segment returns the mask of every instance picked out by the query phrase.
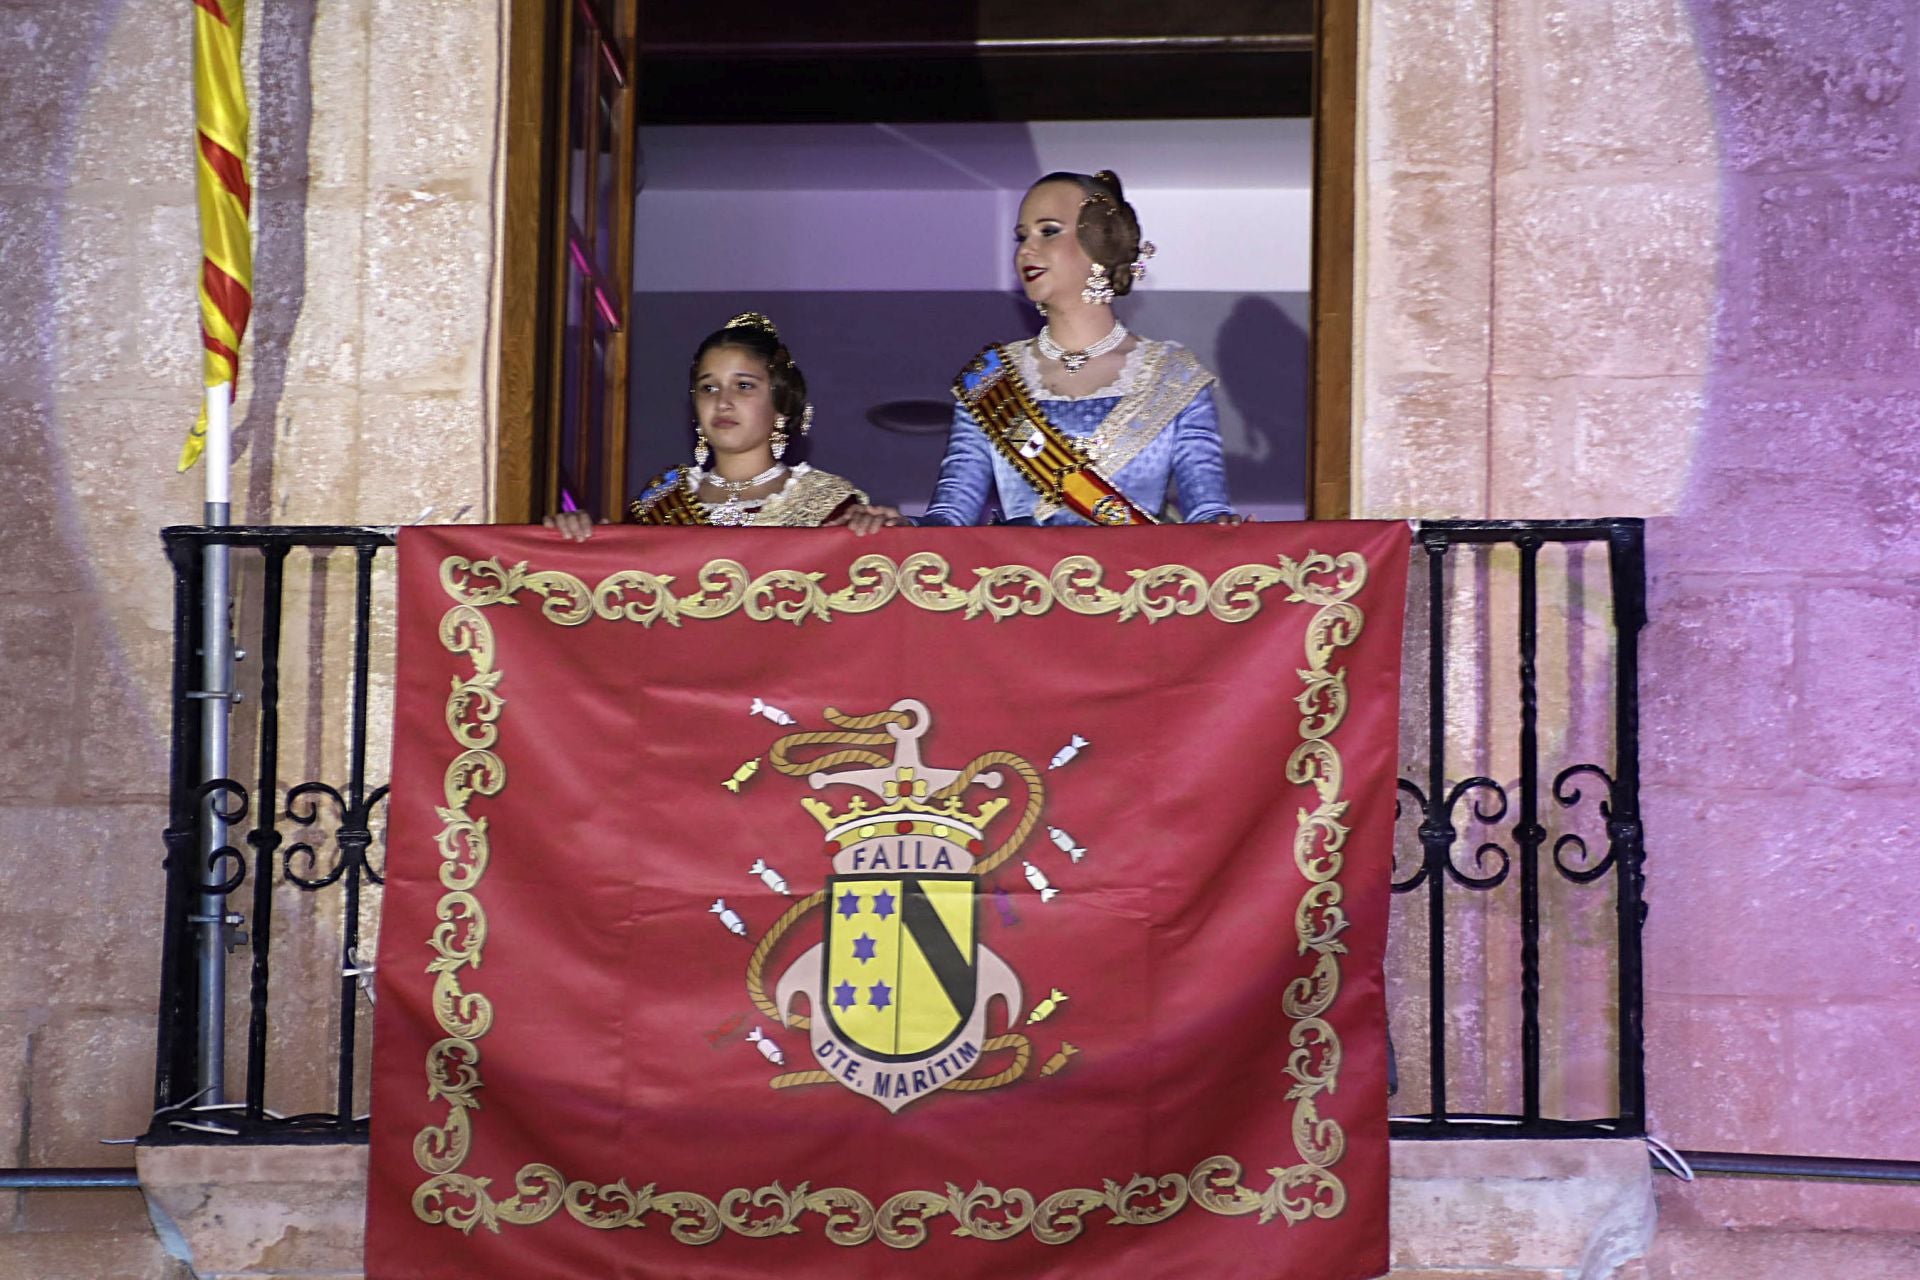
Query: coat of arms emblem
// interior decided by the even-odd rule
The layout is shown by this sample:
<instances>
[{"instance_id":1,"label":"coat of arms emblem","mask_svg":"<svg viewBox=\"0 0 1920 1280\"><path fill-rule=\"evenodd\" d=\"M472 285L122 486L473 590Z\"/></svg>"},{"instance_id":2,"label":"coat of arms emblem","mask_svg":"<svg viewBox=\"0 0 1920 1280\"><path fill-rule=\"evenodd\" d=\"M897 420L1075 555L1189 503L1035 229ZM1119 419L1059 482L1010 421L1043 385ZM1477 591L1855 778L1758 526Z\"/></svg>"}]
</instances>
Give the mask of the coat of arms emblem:
<instances>
[{"instance_id":1,"label":"coat of arms emblem","mask_svg":"<svg viewBox=\"0 0 1920 1280\"><path fill-rule=\"evenodd\" d=\"M921 760L920 743L932 719L925 704L908 698L873 717L849 717L827 712L840 732L789 734L774 744L768 759L779 773L806 777L815 790L834 792L833 801L810 796L800 802L820 824L833 868L821 890L788 911L755 949L756 966L785 932L818 913L822 938L785 966L767 994L756 967L749 967L749 986L761 1008L789 1027L805 1027L819 1071L789 1083L836 1083L895 1111L942 1088L970 1078L978 1088L983 1056L1025 1036L989 1033L989 1007L1003 1010L995 1021L1010 1029L1023 1011L1021 982L1011 966L981 940L981 876L1012 854L1038 817L1043 791L1037 771L1012 753L990 752L962 770L930 767ZM1027 789L1026 811L1010 839L988 852L988 827L1012 802L1001 795L970 803L968 791L1003 789L1009 773L1019 774ZM830 745L840 748L806 761L793 760L793 752ZM871 748L891 745L891 757Z\"/></svg>"}]
</instances>

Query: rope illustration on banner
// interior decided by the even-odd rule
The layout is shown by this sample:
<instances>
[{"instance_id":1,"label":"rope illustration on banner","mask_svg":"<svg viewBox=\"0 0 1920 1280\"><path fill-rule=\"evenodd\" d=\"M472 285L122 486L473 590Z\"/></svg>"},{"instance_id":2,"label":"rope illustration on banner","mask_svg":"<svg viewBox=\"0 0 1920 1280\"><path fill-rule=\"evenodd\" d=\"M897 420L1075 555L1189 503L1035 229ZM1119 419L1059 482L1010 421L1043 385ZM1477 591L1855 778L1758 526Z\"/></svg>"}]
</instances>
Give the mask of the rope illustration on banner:
<instances>
[{"instance_id":1,"label":"rope illustration on banner","mask_svg":"<svg viewBox=\"0 0 1920 1280\"><path fill-rule=\"evenodd\" d=\"M746 981L749 994L755 1006L769 1018L784 1022L777 1007L765 990L764 971L767 958L777 944L794 925L825 901L826 890L816 891L788 909L757 943L749 959L746 971ZM788 1025L796 1029L809 1029L812 1021L805 1015L795 1015ZM824 1079L827 1073L788 1073L790 1074L819 1075Z\"/></svg>"},{"instance_id":2,"label":"rope illustration on banner","mask_svg":"<svg viewBox=\"0 0 1920 1280\"><path fill-rule=\"evenodd\" d=\"M807 778L850 764L887 767L892 758L869 748L892 744L894 739L882 726L908 726L914 718L907 712L889 710L854 717L829 706L822 714L836 729L787 734L776 740L766 755L771 768L788 777ZM976 865L976 875L989 874L1017 851L1034 829L1044 805L1045 785L1037 769L1012 752L994 751L981 754L962 769L954 781L932 795L937 800L962 794L982 773L1000 766L1020 776L1028 794L1025 809L1008 838ZM766 991L765 969L770 956L789 931L826 901L826 890L819 890L791 906L758 941L747 963L746 986L754 1005L768 1017L796 1029L810 1029L811 1018L795 1014L789 1022ZM955 1077L942 1087L955 1091L978 1091L1002 1086L1021 1077L1032 1060L1031 1042L1023 1033L1011 1032L985 1040L982 1051L1014 1050L1014 1062L992 1075ZM777 1089L833 1082L834 1076L822 1069L776 1075L770 1083ZM792 756L796 749L829 745L838 749L800 761Z\"/></svg>"},{"instance_id":3,"label":"rope illustration on banner","mask_svg":"<svg viewBox=\"0 0 1920 1280\"><path fill-rule=\"evenodd\" d=\"M865 732L887 724L908 725L912 718L907 712L884 711L864 716L850 716L830 707L824 710L823 716L841 731L807 731L783 736L774 743L768 754L769 765L786 776L805 777L849 763L864 764L873 767L887 767L892 757L864 748L890 745L894 739L885 731ZM829 744L841 744L846 749L803 762L792 761L787 754L791 748Z\"/></svg>"}]
</instances>

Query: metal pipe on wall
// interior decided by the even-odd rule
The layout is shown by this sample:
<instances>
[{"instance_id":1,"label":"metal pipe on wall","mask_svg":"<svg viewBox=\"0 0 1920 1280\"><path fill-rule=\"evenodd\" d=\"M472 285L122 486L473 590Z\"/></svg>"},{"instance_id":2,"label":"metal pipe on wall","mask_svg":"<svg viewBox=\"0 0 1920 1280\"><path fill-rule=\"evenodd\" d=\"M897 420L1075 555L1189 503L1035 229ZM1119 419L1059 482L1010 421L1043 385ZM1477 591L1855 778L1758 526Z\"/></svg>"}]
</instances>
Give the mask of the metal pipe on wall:
<instances>
[{"instance_id":1,"label":"metal pipe on wall","mask_svg":"<svg viewBox=\"0 0 1920 1280\"><path fill-rule=\"evenodd\" d=\"M1791 1180L1831 1180L1920 1184L1920 1161L1758 1153L1741 1153L1681 1150L1676 1152L1694 1172L1730 1176L1767 1177Z\"/></svg>"},{"instance_id":2,"label":"metal pipe on wall","mask_svg":"<svg viewBox=\"0 0 1920 1280\"><path fill-rule=\"evenodd\" d=\"M230 714L234 698L233 671L234 653L230 615L230 547L212 542L203 549L201 664L201 781L211 783L229 777ZM199 1005L196 1082L203 1105L224 1103L226 968L228 929L226 893L205 892L199 896L193 921L198 925L197 962ZM207 389L207 493L203 522L212 528L230 525L231 382ZM210 883L228 842L228 824L220 793L211 789L202 801L201 881Z\"/></svg>"},{"instance_id":3,"label":"metal pipe on wall","mask_svg":"<svg viewBox=\"0 0 1920 1280\"><path fill-rule=\"evenodd\" d=\"M47 1167L43 1168L0 1168L0 1189L103 1189L136 1188L140 1185L137 1171L130 1167Z\"/></svg>"}]
</instances>

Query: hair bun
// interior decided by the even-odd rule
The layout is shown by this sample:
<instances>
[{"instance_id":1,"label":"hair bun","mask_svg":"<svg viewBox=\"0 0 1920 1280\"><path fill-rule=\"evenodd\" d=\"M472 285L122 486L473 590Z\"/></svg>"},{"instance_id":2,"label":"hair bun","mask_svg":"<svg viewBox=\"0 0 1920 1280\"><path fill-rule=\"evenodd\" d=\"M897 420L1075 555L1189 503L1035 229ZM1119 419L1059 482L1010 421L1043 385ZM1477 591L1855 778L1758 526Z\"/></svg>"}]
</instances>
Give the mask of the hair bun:
<instances>
[{"instance_id":1,"label":"hair bun","mask_svg":"<svg viewBox=\"0 0 1920 1280\"><path fill-rule=\"evenodd\" d=\"M777 328L768 316L756 311L748 311L734 316L725 323L723 329L737 329L741 328L757 330L765 333L778 342L779 336Z\"/></svg>"},{"instance_id":2,"label":"hair bun","mask_svg":"<svg viewBox=\"0 0 1920 1280\"><path fill-rule=\"evenodd\" d=\"M1113 171L1102 169L1091 175L1094 180L1103 184L1109 188L1116 200L1124 200L1123 190L1121 181Z\"/></svg>"}]
</instances>

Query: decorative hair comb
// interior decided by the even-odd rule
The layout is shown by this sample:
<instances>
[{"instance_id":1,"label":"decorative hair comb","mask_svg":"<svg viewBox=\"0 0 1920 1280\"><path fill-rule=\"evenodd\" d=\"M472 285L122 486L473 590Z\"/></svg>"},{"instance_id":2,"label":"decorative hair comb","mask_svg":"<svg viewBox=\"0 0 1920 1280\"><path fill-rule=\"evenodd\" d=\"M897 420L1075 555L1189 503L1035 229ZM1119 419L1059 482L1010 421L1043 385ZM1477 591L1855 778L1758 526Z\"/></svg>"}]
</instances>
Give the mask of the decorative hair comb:
<instances>
[{"instance_id":1,"label":"decorative hair comb","mask_svg":"<svg viewBox=\"0 0 1920 1280\"><path fill-rule=\"evenodd\" d=\"M777 341L779 337L777 328L768 316L756 311L748 311L737 315L728 320L724 328L745 328L761 330Z\"/></svg>"},{"instance_id":2,"label":"decorative hair comb","mask_svg":"<svg viewBox=\"0 0 1920 1280\"><path fill-rule=\"evenodd\" d=\"M1152 241L1142 240L1139 245L1138 256L1129 266L1130 273L1136 281L1143 277L1147 272L1146 262L1154 256L1158 250Z\"/></svg>"}]
</instances>

